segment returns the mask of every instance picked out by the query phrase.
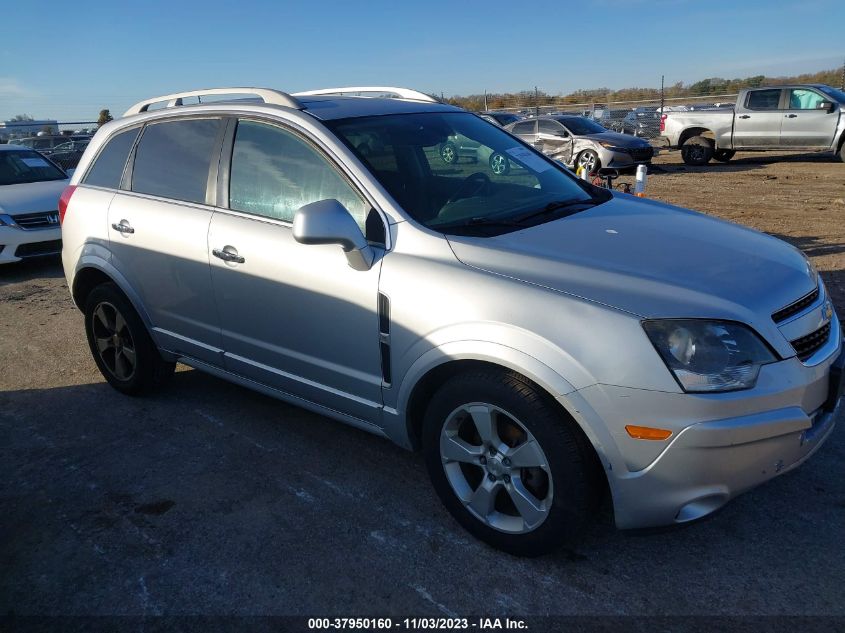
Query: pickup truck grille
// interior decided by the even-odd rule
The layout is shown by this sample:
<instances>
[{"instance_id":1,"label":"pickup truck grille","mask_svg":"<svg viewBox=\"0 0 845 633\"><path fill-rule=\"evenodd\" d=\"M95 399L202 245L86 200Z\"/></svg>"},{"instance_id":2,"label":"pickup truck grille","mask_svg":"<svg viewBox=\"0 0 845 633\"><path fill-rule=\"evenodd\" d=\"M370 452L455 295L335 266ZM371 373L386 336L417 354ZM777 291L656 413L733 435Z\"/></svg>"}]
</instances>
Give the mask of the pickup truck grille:
<instances>
[{"instance_id":1,"label":"pickup truck grille","mask_svg":"<svg viewBox=\"0 0 845 633\"><path fill-rule=\"evenodd\" d=\"M819 289L817 286L813 291L772 314L772 318L775 323L780 323L799 313L812 304L819 298Z\"/></svg>"},{"instance_id":2,"label":"pickup truck grille","mask_svg":"<svg viewBox=\"0 0 845 633\"><path fill-rule=\"evenodd\" d=\"M18 226L23 229L28 230L48 228L55 228L59 226L58 211L45 212L22 214L13 216L13 219Z\"/></svg>"},{"instance_id":3,"label":"pickup truck grille","mask_svg":"<svg viewBox=\"0 0 845 633\"><path fill-rule=\"evenodd\" d=\"M798 357L802 362L808 359L827 342L831 331L831 323L829 322L817 330L807 335L791 341L791 344L795 350Z\"/></svg>"}]
</instances>

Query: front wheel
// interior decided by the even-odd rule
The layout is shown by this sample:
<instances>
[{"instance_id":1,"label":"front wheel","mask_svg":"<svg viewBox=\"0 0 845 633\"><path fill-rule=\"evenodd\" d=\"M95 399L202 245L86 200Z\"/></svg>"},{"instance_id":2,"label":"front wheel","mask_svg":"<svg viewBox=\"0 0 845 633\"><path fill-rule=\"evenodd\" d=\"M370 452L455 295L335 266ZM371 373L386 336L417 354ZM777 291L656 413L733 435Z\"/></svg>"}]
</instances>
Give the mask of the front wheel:
<instances>
[{"instance_id":1,"label":"front wheel","mask_svg":"<svg viewBox=\"0 0 845 633\"><path fill-rule=\"evenodd\" d=\"M576 168L582 167L587 170L588 173L596 173L601 166L601 163L597 153L592 150L583 150L578 156L576 160Z\"/></svg>"},{"instance_id":2,"label":"front wheel","mask_svg":"<svg viewBox=\"0 0 845 633\"><path fill-rule=\"evenodd\" d=\"M130 302L114 283L105 283L96 287L87 298L84 311L87 340L94 360L103 375L112 387L128 395L141 395L167 382L175 370L175 363L163 361L141 319Z\"/></svg>"},{"instance_id":3,"label":"front wheel","mask_svg":"<svg viewBox=\"0 0 845 633\"><path fill-rule=\"evenodd\" d=\"M735 150L718 149L713 152L713 159L722 162L727 163L733 158L735 154Z\"/></svg>"},{"instance_id":4,"label":"front wheel","mask_svg":"<svg viewBox=\"0 0 845 633\"><path fill-rule=\"evenodd\" d=\"M445 506L464 528L491 546L516 555L536 556L577 540L590 517L597 495L595 459L582 433L538 392L538 388L515 373L482 370L456 376L443 385L431 400L424 420L423 447L427 468L434 487Z\"/></svg>"}]
</instances>

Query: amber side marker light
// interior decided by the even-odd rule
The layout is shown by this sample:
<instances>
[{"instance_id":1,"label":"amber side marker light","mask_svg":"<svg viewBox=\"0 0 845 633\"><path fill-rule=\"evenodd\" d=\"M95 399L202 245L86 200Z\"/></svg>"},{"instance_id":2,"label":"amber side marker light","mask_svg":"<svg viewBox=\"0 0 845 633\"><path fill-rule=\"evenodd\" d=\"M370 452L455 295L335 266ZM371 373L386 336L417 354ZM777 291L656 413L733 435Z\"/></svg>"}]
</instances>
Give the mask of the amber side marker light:
<instances>
[{"instance_id":1,"label":"amber side marker light","mask_svg":"<svg viewBox=\"0 0 845 633\"><path fill-rule=\"evenodd\" d=\"M648 440L664 440L668 438L672 435L672 431L663 429L632 425L626 425L625 429L630 436L635 439Z\"/></svg>"}]
</instances>

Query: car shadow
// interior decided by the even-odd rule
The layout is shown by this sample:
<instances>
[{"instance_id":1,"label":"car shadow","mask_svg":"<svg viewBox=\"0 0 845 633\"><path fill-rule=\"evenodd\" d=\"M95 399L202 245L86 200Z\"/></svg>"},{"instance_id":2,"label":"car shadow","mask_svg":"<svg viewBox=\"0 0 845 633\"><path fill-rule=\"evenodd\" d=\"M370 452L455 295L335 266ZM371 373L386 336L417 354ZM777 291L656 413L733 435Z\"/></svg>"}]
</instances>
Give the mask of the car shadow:
<instances>
[{"instance_id":1,"label":"car shadow","mask_svg":"<svg viewBox=\"0 0 845 633\"><path fill-rule=\"evenodd\" d=\"M56 279L64 277L60 255L55 256L43 257L7 264L0 266L0 286L12 283L42 279Z\"/></svg>"}]
</instances>

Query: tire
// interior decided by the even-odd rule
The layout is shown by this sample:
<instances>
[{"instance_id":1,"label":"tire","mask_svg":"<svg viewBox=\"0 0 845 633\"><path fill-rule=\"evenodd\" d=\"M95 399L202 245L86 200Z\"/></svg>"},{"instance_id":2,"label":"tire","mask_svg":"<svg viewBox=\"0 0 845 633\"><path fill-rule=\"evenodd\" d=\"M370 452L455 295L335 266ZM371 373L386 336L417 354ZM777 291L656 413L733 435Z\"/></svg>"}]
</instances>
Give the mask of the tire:
<instances>
[{"instance_id":1,"label":"tire","mask_svg":"<svg viewBox=\"0 0 845 633\"><path fill-rule=\"evenodd\" d=\"M734 156L736 152L733 150L716 149L713 154L713 159L717 161L726 163L730 161Z\"/></svg>"},{"instance_id":2,"label":"tire","mask_svg":"<svg viewBox=\"0 0 845 633\"><path fill-rule=\"evenodd\" d=\"M712 140L701 136L697 136L689 138L685 141L681 149L681 153L684 163L694 166L703 166L709 163L714 154L714 144Z\"/></svg>"},{"instance_id":3,"label":"tire","mask_svg":"<svg viewBox=\"0 0 845 633\"><path fill-rule=\"evenodd\" d=\"M494 152L489 159L489 166L492 172L496 175L501 176L509 174L510 170L510 163L506 156L496 152Z\"/></svg>"},{"instance_id":4,"label":"tire","mask_svg":"<svg viewBox=\"0 0 845 633\"><path fill-rule=\"evenodd\" d=\"M575 165L576 170L582 166L588 169L588 173L595 173L601 168L601 162L597 153L593 150L585 150L580 152L576 158Z\"/></svg>"},{"instance_id":5,"label":"tire","mask_svg":"<svg viewBox=\"0 0 845 633\"><path fill-rule=\"evenodd\" d=\"M845 143L844 143L840 145L838 153L836 155L839 161L845 163Z\"/></svg>"},{"instance_id":6,"label":"tire","mask_svg":"<svg viewBox=\"0 0 845 633\"><path fill-rule=\"evenodd\" d=\"M458 149L452 142L445 142L440 148L440 156L443 161L448 164L456 164L459 159Z\"/></svg>"},{"instance_id":7,"label":"tire","mask_svg":"<svg viewBox=\"0 0 845 633\"><path fill-rule=\"evenodd\" d=\"M145 394L165 384L173 375L176 364L162 359L145 326L132 305L118 287L112 283L105 283L93 288L86 301L84 311L87 340L94 360L107 382L118 391L132 396Z\"/></svg>"},{"instance_id":8,"label":"tire","mask_svg":"<svg viewBox=\"0 0 845 633\"><path fill-rule=\"evenodd\" d=\"M595 456L584 435L550 403L537 387L518 374L491 370L480 370L452 377L435 393L425 414L422 440L425 462L434 488L443 503L456 520L472 534L493 547L515 555L536 556L577 541L596 507L600 489ZM493 432L479 431L485 419L494 419ZM517 450L535 441L539 451ZM523 458L525 466L518 468L513 464ZM498 446L498 450L490 450L490 441ZM483 422L476 426L474 416Z\"/></svg>"}]
</instances>

